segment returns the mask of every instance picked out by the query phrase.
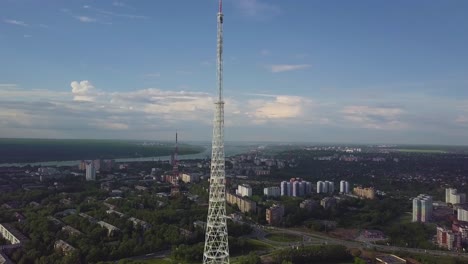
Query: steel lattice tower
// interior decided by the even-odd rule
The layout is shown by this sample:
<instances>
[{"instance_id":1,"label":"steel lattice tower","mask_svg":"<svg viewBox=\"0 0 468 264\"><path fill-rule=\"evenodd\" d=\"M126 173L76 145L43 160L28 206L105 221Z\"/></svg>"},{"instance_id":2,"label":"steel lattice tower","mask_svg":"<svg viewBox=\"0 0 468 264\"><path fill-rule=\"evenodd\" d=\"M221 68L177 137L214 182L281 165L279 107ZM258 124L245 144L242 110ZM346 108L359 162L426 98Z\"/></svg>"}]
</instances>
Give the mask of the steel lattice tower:
<instances>
[{"instance_id":1,"label":"steel lattice tower","mask_svg":"<svg viewBox=\"0 0 468 264\"><path fill-rule=\"evenodd\" d=\"M176 136L175 147L173 155L173 159L172 163L173 167L173 174L171 178L172 187L171 188L171 195L173 195L174 196L179 194L179 179L178 160L178 135L176 131Z\"/></svg>"},{"instance_id":2,"label":"steel lattice tower","mask_svg":"<svg viewBox=\"0 0 468 264\"><path fill-rule=\"evenodd\" d=\"M226 217L226 197L225 174L224 130L224 111L223 90L222 88L223 80L222 76L223 70L222 66L223 62L222 58L223 48L223 23L222 0L219 0L219 11L217 15L217 76L218 98L215 104L215 111L213 125L212 151L211 166L209 202L203 262L205 264L229 264L229 256L228 237Z\"/></svg>"}]
</instances>

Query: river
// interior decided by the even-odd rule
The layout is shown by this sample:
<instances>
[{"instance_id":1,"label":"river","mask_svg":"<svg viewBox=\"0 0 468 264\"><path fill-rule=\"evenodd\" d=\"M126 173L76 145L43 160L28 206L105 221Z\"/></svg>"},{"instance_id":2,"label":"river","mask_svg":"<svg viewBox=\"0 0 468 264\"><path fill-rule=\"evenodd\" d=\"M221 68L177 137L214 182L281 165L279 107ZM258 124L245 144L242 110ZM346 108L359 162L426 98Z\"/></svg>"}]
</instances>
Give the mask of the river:
<instances>
[{"instance_id":1,"label":"river","mask_svg":"<svg viewBox=\"0 0 468 264\"><path fill-rule=\"evenodd\" d=\"M82 160L72 160L70 161L50 161L40 162L18 163L6 163L0 164L0 167L22 167L30 165L31 166L70 166L77 166ZM248 152L257 147L250 145L251 146L243 145L225 145L225 156L227 157L236 155ZM171 156L155 156L153 157L127 158L122 158L114 159L115 161L120 163L125 162L129 163L129 162L152 161L156 161L160 160L165 161L171 159ZM210 158L211 154L211 145L202 146L206 149L203 152L195 154L181 155L178 156L179 160L201 159Z\"/></svg>"}]
</instances>

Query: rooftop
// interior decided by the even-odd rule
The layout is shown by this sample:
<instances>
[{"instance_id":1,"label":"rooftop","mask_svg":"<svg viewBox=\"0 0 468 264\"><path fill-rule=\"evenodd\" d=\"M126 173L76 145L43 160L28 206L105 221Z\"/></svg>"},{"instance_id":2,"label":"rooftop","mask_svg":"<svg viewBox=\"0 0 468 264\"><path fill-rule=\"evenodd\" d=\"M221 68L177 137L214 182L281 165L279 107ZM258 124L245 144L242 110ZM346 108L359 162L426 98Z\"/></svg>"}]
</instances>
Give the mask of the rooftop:
<instances>
[{"instance_id":1,"label":"rooftop","mask_svg":"<svg viewBox=\"0 0 468 264\"><path fill-rule=\"evenodd\" d=\"M0 263L5 264L14 264L3 251L0 251Z\"/></svg>"},{"instance_id":2,"label":"rooftop","mask_svg":"<svg viewBox=\"0 0 468 264\"><path fill-rule=\"evenodd\" d=\"M62 240L57 240L55 243L55 248L59 248L64 251L72 251L76 249L68 243Z\"/></svg>"},{"instance_id":3,"label":"rooftop","mask_svg":"<svg viewBox=\"0 0 468 264\"><path fill-rule=\"evenodd\" d=\"M29 240L26 236L21 233L15 228L9 224L7 223L2 223L0 226L2 226L10 233L20 241L20 242Z\"/></svg>"}]
</instances>

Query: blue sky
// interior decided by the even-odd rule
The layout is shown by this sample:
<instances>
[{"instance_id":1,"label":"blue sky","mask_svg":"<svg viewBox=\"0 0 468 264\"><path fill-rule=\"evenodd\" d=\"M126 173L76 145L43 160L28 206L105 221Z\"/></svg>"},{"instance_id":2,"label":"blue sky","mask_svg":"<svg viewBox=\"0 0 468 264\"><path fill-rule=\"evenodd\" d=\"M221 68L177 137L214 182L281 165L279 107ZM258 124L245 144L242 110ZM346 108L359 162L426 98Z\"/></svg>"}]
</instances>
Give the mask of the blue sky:
<instances>
[{"instance_id":1,"label":"blue sky","mask_svg":"<svg viewBox=\"0 0 468 264\"><path fill-rule=\"evenodd\" d=\"M468 144L468 15L468 1L337 1L225 0L224 5L226 133L226 140L247 140L371 143ZM145 1L68 1L0 0L0 137L163 139L172 139L176 129L184 140L211 140L213 101L216 94L216 22L217 0Z\"/></svg>"}]
</instances>

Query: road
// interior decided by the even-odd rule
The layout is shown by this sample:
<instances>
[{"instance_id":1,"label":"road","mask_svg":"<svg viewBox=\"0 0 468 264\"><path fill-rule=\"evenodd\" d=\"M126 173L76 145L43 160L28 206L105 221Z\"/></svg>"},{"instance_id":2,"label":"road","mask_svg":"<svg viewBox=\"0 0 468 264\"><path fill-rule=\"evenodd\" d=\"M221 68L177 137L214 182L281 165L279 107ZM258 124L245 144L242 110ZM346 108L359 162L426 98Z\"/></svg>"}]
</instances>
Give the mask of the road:
<instances>
[{"instance_id":1,"label":"road","mask_svg":"<svg viewBox=\"0 0 468 264\"><path fill-rule=\"evenodd\" d=\"M155 259L166 258L171 252L171 250L164 250L166 251L161 251L147 254L133 257L125 258L125 260L144 260ZM119 261L115 262L118 263L118 262Z\"/></svg>"},{"instance_id":2,"label":"road","mask_svg":"<svg viewBox=\"0 0 468 264\"><path fill-rule=\"evenodd\" d=\"M254 231L247 237L260 240L271 245L275 249L273 250L303 245L312 245L335 244L342 245L348 248L370 249L374 249L378 251L389 252L404 252L420 254L425 254L435 256L444 256L468 258L468 254L447 251L435 250L431 250L381 245L363 242L352 241L332 238L322 234L313 233L290 229L280 228L250 224ZM280 234L284 233L289 234L304 238L299 242L281 242L269 240L267 236L272 233ZM134 257L125 258L131 260L146 260L151 259L164 258L170 255L171 249Z\"/></svg>"},{"instance_id":3,"label":"road","mask_svg":"<svg viewBox=\"0 0 468 264\"><path fill-rule=\"evenodd\" d=\"M274 233L283 233L292 234L303 238L302 242L287 243L283 242L278 242L272 241L267 239L266 235L257 236L258 240L263 240L273 245L281 245L281 244L285 247L291 246L291 244L296 245L336 244L343 245L349 248L359 248L363 249L370 248L374 249L374 247L377 251L394 252L404 252L422 254L420 253L436 256L444 256L459 257L468 258L468 254L461 253L448 251L436 250L427 250L423 249L402 247L381 245L369 243L353 241L344 240L330 237L320 234L312 233L289 229L279 228L274 228ZM265 229L265 226L259 228L261 229ZM262 233L258 231L254 231L260 234ZM254 228L259 229L258 226Z\"/></svg>"}]
</instances>

